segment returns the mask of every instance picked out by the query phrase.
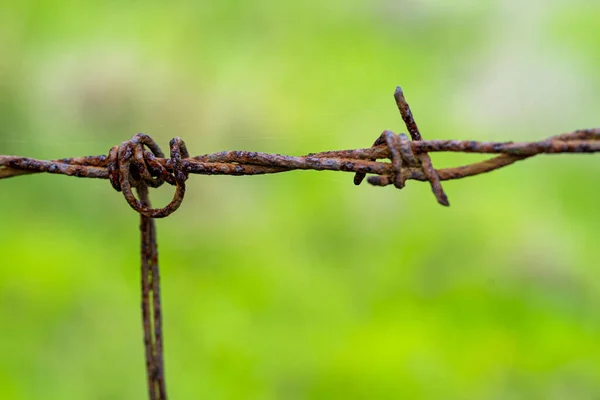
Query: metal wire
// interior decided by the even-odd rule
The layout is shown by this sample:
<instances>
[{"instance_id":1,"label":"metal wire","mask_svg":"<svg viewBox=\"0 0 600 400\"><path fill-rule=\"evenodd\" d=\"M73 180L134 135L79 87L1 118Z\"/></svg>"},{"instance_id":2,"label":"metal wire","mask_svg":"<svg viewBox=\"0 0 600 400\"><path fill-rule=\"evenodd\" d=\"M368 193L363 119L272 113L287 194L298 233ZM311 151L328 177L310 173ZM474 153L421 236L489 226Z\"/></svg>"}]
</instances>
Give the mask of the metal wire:
<instances>
[{"instance_id":1,"label":"metal wire","mask_svg":"<svg viewBox=\"0 0 600 400\"><path fill-rule=\"evenodd\" d=\"M423 140L402 90L398 87L393 96L412 140L405 135L384 131L370 148L313 153L300 157L244 151L229 151L190 157L183 141L177 137L170 141L170 157L166 158L160 148L148 135L139 134L110 150L108 155L90 156L47 161L24 157L0 155L0 179L41 172L89 178L109 179L114 189L122 192L128 204L141 215L141 260L142 312L149 399L166 399L163 358L162 327L158 257L154 219L166 217L178 209L185 195L185 183L189 174L212 175L253 175L278 173L295 170L325 170L351 172L355 173L354 182L358 186L368 174L367 182L376 186L394 185L398 189L404 188L406 180L428 181L439 204L448 206L449 202L440 181L468 177L492 171L539 154L576 153L600 153L600 128L578 130L535 142L489 142L442 140ZM487 160L457 167L435 170L429 152L451 152L500 154ZM151 208L147 188L157 188L165 182L176 187L172 201L163 208ZM389 159L391 162L378 162L377 159ZM136 188L139 198L135 197L132 188Z\"/></svg>"}]
</instances>

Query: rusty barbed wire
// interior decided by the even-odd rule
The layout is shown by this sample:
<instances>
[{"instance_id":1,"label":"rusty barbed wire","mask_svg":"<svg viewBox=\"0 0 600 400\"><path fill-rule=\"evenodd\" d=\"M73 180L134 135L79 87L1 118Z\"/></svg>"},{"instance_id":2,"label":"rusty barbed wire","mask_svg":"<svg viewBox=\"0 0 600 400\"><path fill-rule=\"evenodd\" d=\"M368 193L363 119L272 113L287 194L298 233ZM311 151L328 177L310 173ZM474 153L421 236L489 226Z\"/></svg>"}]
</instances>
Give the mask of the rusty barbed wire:
<instances>
[{"instance_id":1,"label":"rusty barbed wire","mask_svg":"<svg viewBox=\"0 0 600 400\"><path fill-rule=\"evenodd\" d=\"M355 172L354 184L359 185L367 174L373 174L367 180L371 185L382 186L393 185L398 188L404 187L406 180L428 181L438 202L446 206L450 204L441 185L441 181L477 175L507 166L515 162L540 154L571 153L594 153L600 151L600 128L578 130L536 142L489 142L442 140L423 140L403 93L399 86L394 94L398 108L410 134L412 142L403 134L396 135L385 130L370 148L314 153L299 157L246 151L227 151L193 157L189 157L185 144L179 137L170 141L171 157L166 159L158 145L146 134L137 134L132 139L112 148L108 155L68 158L49 161L13 156L0 156L0 179L39 172L44 172L90 178L109 179L116 190L121 191L132 208L144 215L154 218L167 217L180 206L185 192L185 179L188 174L215 175L254 175L284 172L294 170L323 170ZM177 187L172 203L161 209L152 209L141 204L132 194L131 187L138 185L141 179L151 187L157 187L166 182ZM487 160L453 168L435 170L429 156L429 152L452 152L498 154L502 155ZM377 162L378 159L390 159L391 163Z\"/></svg>"},{"instance_id":2,"label":"rusty barbed wire","mask_svg":"<svg viewBox=\"0 0 600 400\"><path fill-rule=\"evenodd\" d=\"M111 148L108 155L78 157L47 161L24 157L0 155L0 179L42 172L89 178L108 179L115 190L122 192L128 204L141 215L141 268L142 310L148 391L150 400L166 398L163 358L162 321L158 257L154 219L166 217L178 209L183 200L186 188L185 183L189 174L242 176L278 173L295 170L339 171L355 173L354 184L359 185L368 174L367 182L375 186L393 185L402 190L407 180L428 181L439 204L448 206L449 202L440 181L464 178L492 171L539 154L578 153L600 153L600 128L578 130L535 142L491 142L440 140L423 140L412 113L399 86L393 96L412 141L407 135L384 131L370 148L313 153L303 156L292 156L245 151L227 151L191 157L184 143L178 136L170 141L170 157L166 158L158 145L147 134L137 134L131 139ZM429 152L451 152L500 154L490 159L461 166L435 170ZM172 201L163 208L151 208L148 192L149 187L156 188L166 183L176 187ZM132 187L138 191L138 198L133 194ZM389 159L391 162L379 162L378 159Z\"/></svg>"}]
</instances>

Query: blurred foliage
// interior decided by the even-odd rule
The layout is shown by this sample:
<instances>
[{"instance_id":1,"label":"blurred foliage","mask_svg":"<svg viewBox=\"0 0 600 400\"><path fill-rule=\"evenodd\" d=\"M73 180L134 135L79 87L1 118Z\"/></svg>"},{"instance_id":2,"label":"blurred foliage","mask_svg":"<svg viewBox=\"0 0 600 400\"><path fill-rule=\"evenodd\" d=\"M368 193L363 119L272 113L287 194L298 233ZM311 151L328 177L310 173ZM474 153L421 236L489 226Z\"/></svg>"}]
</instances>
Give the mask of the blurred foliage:
<instances>
[{"instance_id":1,"label":"blurred foliage","mask_svg":"<svg viewBox=\"0 0 600 400\"><path fill-rule=\"evenodd\" d=\"M324 172L297 172L261 177L192 177L182 209L158 225L165 313L167 387L173 399L467 399L583 399L600 397L600 320L595 306L600 302L598 156L541 156L488 175L445 184L452 208L439 207L426 184L411 182L404 191L352 185L350 174ZM0 152L48 159L102 153L141 130L166 147L170 137L182 136L193 154L233 149L300 154L315 151L369 146L383 129L404 130L391 96L396 84L402 84L425 139L534 140L575 129L598 126L600 76L597 72L600 3L585 1L314 0L301 2L254 1L92 2L10 0L0 4ZM146 397L139 298L138 218L107 182L42 175L0 181L0 321L0 399L141 399ZM440 168L473 160L473 156L433 154L434 163ZM153 192L154 205L168 200L170 188Z\"/></svg>"}]
</instances>

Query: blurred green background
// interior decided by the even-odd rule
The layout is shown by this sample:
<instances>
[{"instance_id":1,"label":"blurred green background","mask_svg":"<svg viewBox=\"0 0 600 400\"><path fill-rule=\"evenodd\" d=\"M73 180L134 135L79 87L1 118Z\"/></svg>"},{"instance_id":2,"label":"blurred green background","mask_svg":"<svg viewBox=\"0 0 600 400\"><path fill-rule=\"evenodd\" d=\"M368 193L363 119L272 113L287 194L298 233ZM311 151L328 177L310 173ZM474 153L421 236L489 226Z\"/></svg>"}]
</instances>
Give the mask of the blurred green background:
<instances>
[{"instance_id":1,"label":"blurred green background","mask_svg":"<svg viewBox=\"0 0 600 400\"><path fill-rule=\"evenodd\" d=\"M404 191L353 185L351 174L312 171L255 177L191 177L183 207L168 219L157 221L163 287L167 386L172 399L600 399L600 338L599 157L561 155L539 157L487 175L445 183L452 207L439 207L426 183L410 182ZM149 133L164 149L173 136L183 137L193 155L232 149L294 154L369 146L382 130L405 131L391 94L401 84L425 138L524 141L599 125L600 93L600 3L581 0L485 1L391 0L105 2L8 1L0 6L0 154L15 154L47 159L105 153L137 132ZM145 399L146 393L140 312L138 217L108 182L38 174L0 181L0 399ZM478 156L433 154L433 163L442 168L476 160ZM172 191L165 187L151 194L155 206L169 201Z\"/></svg>"}]
</instances>

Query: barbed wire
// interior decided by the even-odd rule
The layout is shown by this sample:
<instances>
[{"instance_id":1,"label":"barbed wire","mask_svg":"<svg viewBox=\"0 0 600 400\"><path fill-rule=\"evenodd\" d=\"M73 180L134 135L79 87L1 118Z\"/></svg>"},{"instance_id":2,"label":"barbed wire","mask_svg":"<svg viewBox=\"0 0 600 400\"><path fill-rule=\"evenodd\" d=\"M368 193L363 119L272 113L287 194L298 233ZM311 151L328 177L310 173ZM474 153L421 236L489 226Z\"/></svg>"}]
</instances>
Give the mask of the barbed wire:
<instances>
[{"instance_id":1,"label":"barbed wire","mask_svg":"<svg viewBox=\"0 0 600 400\"><path fill-rule=\"evenodd\" d=\"M122 192L128 204L141 215L141 264L142 310L148 391L150 400L166 399L163 358L162 319L158 257L154 219L166 217L179 208L185 195L185 183L189 174L242 176L278 173L296 170L339 171L355 173L354 184L358 185L369 175L367 180L371 185L380 186L392 185L399 189L403 188L407 180L428 181L439 204L448 206L449 202L440 181L464 178L492 171L539 154L576 153L600 153L600 128L579 130L554 136L537 142L488 142L445 140L423 140L401 88L397 87L394 97L411 139L407 135L384 131L370 148L313 153L303 156L292 156L245 151L227 151L191 157L184 143L178 136L170 141L170 158L166 157L154 140L145 134L137 134L131 139L111 148L108 155L88 156L47 161L24 157L0 155L0 179L42 172L89 178L108 179L115 190ZM495 154L499 155L486 160L452 168L434 169L429 152L453 152ZM147 189L159 187L165 182L176 187L173 199L164 208L152 208ZM133 194L132 187L138 192L138 198ZM382 158L391 162L378 162Z\"/></svg>"},{"instance_id":2,"label":"barbed wire","mask_svg":"<svg viewBox=\"0 0 600 400\"><path fill-rule=\"evenodd\" d=\"M450 205L441 185L441 181L477 175L507 166L515 162L540 154L571 153L594 153L600 151L600 128L578 130L535 142L488 142L445 140L423 140L402 91L399 86L393 94L412 141L404 134L395 135L390 131L384 131L370 148L313 153L300 157L245 151L228 151L190 157L181 138L175 138L170 142L171 158L165 158L158 145L147 135L137 134L132 139L112 148L108 155L68 158L49 161L13 156L0 156L0 179L39 172L44 172L90 178L110 179L114 188L123 192L128 202L136 211L154 218L165 217L177 209L181 203L185 189L185 177L189 174L214 175L253 175L277 173L295 170L322 170L356 172L354 183L359 185L367 174L373 174L367 180L371 185L382 186L393 185L397 188L402 188L407 180L429 181L437 201L443 205ZM151 187L157 187L166 182L177 187L173 202L161 209L152 209L141 204L131 193L131 186L137 186L140 178ZM429 152L451 152L501 154L494 158L454 168L434 169L429 156ZM390 159L391 163L375 161L379 159ZM119 176L129 178L119 180Z\"/></svg>"}]
</instances>

